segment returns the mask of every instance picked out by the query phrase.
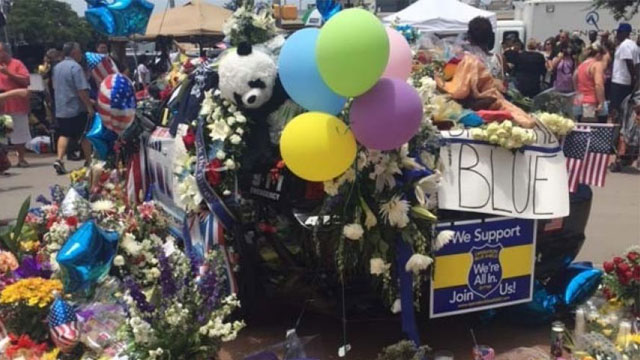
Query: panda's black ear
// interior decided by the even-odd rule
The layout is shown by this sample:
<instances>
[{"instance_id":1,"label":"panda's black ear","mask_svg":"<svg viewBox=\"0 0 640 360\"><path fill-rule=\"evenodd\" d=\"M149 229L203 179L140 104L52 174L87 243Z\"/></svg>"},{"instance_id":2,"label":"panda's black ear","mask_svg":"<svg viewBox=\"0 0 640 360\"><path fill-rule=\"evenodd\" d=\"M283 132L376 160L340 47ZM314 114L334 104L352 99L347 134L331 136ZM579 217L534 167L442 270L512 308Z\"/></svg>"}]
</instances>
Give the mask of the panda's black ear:
<instances>
[{"instance_id":1,"label":"panda's black ear","mask_svg":"<svg viewBox=\"0 0 640 360\"><path fill-rule=\"evenodd\" d=\"M252 50L252 48L250 44L245 42L241 43L240 43L237 48L237 54L240 56L246 56L251 54Z\"/></svg>"}]
</instances>

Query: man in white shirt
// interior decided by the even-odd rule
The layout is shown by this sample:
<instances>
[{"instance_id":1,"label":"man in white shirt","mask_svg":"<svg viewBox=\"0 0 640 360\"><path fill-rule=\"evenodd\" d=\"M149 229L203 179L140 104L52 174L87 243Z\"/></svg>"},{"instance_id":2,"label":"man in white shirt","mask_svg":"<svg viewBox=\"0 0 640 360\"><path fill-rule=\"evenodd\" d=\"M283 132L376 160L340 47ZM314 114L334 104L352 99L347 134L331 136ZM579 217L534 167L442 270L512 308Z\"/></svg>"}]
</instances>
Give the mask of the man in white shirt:
<instances>
[{"instance_id":1,"label":"man in white shirt","mask_svg":"<svg viewBox=\"0 0 640 360\"><path fill-rule=\"evenodd\" d=\"M136 70L136 77L137 91L147 87L151 80L151 74L149 70L146 65L147 63L147 59L146 55L141 55L139 58L139 64Z\"/></svg>"},{"instance_id":2,"label":"man in white shirt","mask_svg":"<svg viewBox=\"0 0 640 360\"><path fill-rule=\"evenodd\" d=\"M616 33L616 38L618 45L614 57L612 79L610 101L610 109L612 110L614 119L617 123L617 117L620 112L620 107L623 101L633 90L638 80L635 68L639 61L640 54L637 45L629 38L632 28L630 24L626 23L620 23Z\"/></svg>"}]
</instances>

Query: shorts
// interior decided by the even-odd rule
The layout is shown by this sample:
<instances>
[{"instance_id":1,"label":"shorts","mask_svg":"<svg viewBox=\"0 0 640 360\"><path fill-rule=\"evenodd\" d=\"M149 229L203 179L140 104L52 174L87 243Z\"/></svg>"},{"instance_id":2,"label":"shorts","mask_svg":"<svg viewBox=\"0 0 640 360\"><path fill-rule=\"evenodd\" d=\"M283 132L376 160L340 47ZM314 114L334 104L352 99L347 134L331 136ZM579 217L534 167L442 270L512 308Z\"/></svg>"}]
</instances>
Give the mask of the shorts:
<instances>
[{"instance_id":1,"label":"shorts","mask_svg":"<svg viewBox=\"0 0 640 360\"><path fill-rule=\"evenodd\" d=\"M80 138L85 132L87 128L88 118L88 113L83 113L71 118L57 118L57 134L64 137L76 139Z\"/></svg>"},{"instance_id":2,"label":"shorts","mask_svg":"<svg viewBox=\"0 0 640 360\"><path fill-rule=\"evenodd\" d=\"M631 94L633 89L631 85L625 85L614 83L612 83L610 92L610 109L620 111L621 104L627 96Z\"/></svg>"},{"instance_id":3,"label":"shorts","mask_svg":"<svg viewBox=\"0 0 640 360\"><path fill-rule=\"evenodd\" d=\"M25 114L9 114L13 121L13 131L7 135L12 145L21 144L25 144L29 142L32 138L30 133L29 122L29 116Z\"/></svg>"}]
</instances>

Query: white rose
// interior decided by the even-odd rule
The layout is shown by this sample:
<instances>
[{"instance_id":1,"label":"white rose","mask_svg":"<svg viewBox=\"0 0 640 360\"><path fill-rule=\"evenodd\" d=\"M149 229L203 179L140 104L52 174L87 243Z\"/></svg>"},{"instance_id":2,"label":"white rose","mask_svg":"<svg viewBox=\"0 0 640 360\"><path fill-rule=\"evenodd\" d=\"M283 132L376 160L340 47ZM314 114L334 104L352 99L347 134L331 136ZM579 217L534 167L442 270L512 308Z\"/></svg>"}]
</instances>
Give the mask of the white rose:
<instances>
[{"instance_id":1,"label":"white rose","mask_svg":"<svg viewBox=\"0 0 640 360\"><path fill-rule=\"evenodd\" d=\"M123 256L122 255L118 255L114 258L113 263L114 265L118 267L124 266L125 262L125 260Z\"/></svg>"},{"instance_id":2,"label":"white rose","mask_svg":"<svg viewBox=\"0 0 640 360\"><path fill-rule=\"evenodd\" d=\"M224 160L226 157L226 153L224 151L220 150L218 150L216 154L216 158L221 159L219 160Z\"/></svg>"},{"instance_id":3,"label":"white rose","mask_svg":"<svg viewBox=\"0 0 640 360\"><path fill-rule=\"evenodd\" d=\"M224 165L230 170L234 170L236 168L236 164L235 163L232 159L229 159L225 161Z\"/></svg>"},{"instance_id":4,"label":"white rose","mask_svg":"<svg viewBox=\"0 0 640 360\"><path fill-rule=\"evenodd\" d=\"M390 264L385 263L383 259L379 258L374 258L370 259L370 273L373 275L382 275L388 272L389 268L390 268Z\"/></svg>"},{"instance_id":5,"label":"white rose","mask_svg":"<svg viewBox=\"0 0 640 360\"><path fill-rule=\"evenodd\" d=\"M237 145L241 143L242 139L239 135L235 134L230 137L230 142L235 145Z\"/></svg>"},{"instance_id":6,"label":"white rose","mask_svg":"<svg viewBox=\"0 0 640 360\"><path fill-rule=\"evenodd\" d=\"M415 275L426 269L433 263L433 258L420 254L413 254L407 262L404 269L408 272L413 272Z\"/></svg>"},{"instance_id":7,"label":"white rose","mask_svg":"<svg viewBox=\"0 0 640 360\"><path fill-rule=\"evenodd\" d=\"M364 231L364 230L360 224L354 223L353 224L349 224L344 226L343 231L343 235L347 238L351 240L358 240L362 238Z\"/></svg>"},{"instance_id":8,"label":"white rose","mask_svg":"<svg viewBox=\"0 0 640 360\"><path fill-rule=\"evenodd\" d=\"M229 126L232 126L236 121L235 117L231 116L227 118L226 121Z\"/></svg>"},{"instance_id":9,"label":"white rose","mask_svg":"<svg viewBox=\"0 0 640 360\"><path fill-rule=\"evenodd\" d=\"M244 130L241 128L237 128L236 131L237 134L242 135L244 134Z\"/></svg>"},{"instance_id":10,"label":"white rose","mask_svg":"<svg viewBox=\"0 0 640 360\"><path fill-rule=\"evenodd\" d=\"M239 112L235 112L234 115L237 122L241 124L246 122L246 117Z\"/></svg>"}]
</instances>

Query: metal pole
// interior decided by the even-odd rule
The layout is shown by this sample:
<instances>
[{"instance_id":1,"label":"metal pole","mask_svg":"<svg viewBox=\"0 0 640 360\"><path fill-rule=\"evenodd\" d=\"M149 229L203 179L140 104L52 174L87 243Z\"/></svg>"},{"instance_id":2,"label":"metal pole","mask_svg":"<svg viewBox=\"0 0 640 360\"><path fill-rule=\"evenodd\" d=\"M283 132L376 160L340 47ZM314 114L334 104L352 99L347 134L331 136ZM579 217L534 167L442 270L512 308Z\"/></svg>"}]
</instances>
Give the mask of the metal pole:
<instances>
[{"instance_id":1,"label":"metal pole","mask_svg":"<svg viewBox=\"0 0 640 360\"><path fill-rule=\"evenodd\" d=\"M175 0L169 0L169 7L171 8L175 8Z\"/></svg>"}]
</instances>

